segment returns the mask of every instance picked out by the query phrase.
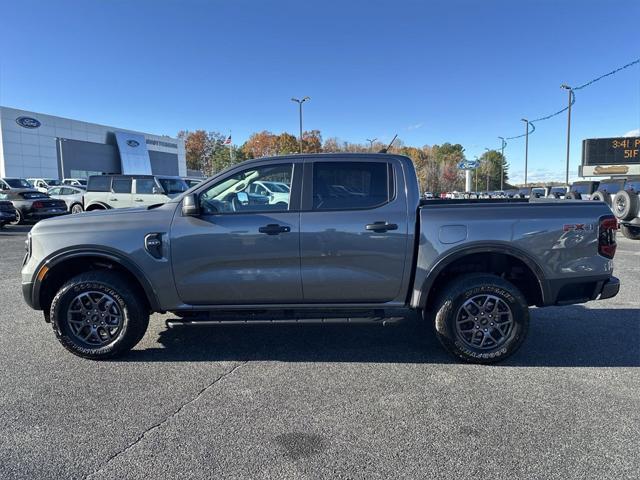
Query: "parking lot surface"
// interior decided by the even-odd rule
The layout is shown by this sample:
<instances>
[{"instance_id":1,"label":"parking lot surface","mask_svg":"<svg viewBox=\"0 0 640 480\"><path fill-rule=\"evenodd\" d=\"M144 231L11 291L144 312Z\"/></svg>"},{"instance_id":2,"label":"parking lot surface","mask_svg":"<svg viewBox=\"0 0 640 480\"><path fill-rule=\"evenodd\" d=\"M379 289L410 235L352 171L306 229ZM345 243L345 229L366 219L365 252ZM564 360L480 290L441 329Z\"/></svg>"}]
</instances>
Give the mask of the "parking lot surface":
<instances>
[{"instance_id":1,"label":"parking lot surface","mask_svg":"<svg viewBox=\"0 0 640 480\"><path fill-rule=\"evenodd\" d=\"M70 355L56 341L49 325L22 302L19 271L27 227L8 227L0 231L0 479L257 478L532 478L640 478L640 243L620 237L615 270L623 285L618 297L584 305L533 310L530 333L522 349L505 363L489 367L455 363L438 345L430 329L412 320L395 326L222 326L166 328L164 321L171 316L154 315L145 338L129 356L109 362L93 362Z\"/></svg>"}]
</instances>

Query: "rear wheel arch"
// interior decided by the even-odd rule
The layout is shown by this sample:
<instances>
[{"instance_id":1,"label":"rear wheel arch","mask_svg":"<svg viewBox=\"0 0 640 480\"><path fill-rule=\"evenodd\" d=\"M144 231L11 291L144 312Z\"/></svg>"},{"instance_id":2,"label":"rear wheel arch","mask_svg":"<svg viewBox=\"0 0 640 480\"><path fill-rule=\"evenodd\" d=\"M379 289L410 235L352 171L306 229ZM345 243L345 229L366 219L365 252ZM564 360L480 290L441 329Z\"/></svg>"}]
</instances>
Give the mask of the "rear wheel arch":
<instances>
[{"instance_id":1,"label":"rear wheel arch","mask_svg":"<svg viewBox=\"0 0 640 480\"><path fill-rule=\"evenodd\" d=\"M46 265L48 270L42 281L36 281L34 285L33 294L36 305L47 313L53 298L59 289L68 280L81 273L99 270L104 270L117 272L127 279L150 311L160 311L159 303L156 295L150 283L143 273L134 263L111 252L93 251L70 251L59 254L52 258L46 260L36 271Z\"/></svg>"},{"instance_id":2,"label":"rear wheel arch","mask_svg":"<svg viewBox=\"0 0 640 480\"><path fill-rule=\"evenodd\" d=\"M530 305L543 306L550 295L547 289L542 268L525 253L515 248L496 245L469 248L456 251L439 261L428 274L420 290L419 308L428 308L444 286L462 275L476 274L481 273L497 275L513 283L523 294Z\"/></svg>"},{"instance_id":3,"label":"rear wheel arch","mask_svg":"<svg viewBox=\"0 0 640 480\"><path fill-rule=\"evenodd\" d=\"M111 208L110 206L101 202L96 202L88 205L85 209L85 211L86 211L107 210Z\"/></svg>"}]
</instances>

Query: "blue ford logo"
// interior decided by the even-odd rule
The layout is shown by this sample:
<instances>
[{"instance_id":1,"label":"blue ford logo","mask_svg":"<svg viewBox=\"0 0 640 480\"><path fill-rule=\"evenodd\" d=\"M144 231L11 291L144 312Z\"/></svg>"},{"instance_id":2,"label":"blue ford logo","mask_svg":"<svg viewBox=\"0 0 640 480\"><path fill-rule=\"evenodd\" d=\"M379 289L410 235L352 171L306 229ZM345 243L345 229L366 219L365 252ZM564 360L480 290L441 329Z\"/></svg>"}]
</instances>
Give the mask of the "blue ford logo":
<instances>
[{"instance_id":1,"label":"blue ford logo","mask_svg":"<svg viewBox=\"0 0 640 480\"><path fill-rule=\"evenodd\" d=\"M33 129L37 128L41 126L41 122L39 120L29 117L23 116L16 118L16 123L25 128Z\"/></svg>"},{"instance_id":2,"label":"blue ford logo","mask_svg":"<svg viewBox=\"0 0 640 480\"><path fill-rule=\"evenodd\" d=\"M127 145L134 148L139 146L140 145L138 141L130 139L131 140L127 140Z\"/></svg>"}]
</instances>

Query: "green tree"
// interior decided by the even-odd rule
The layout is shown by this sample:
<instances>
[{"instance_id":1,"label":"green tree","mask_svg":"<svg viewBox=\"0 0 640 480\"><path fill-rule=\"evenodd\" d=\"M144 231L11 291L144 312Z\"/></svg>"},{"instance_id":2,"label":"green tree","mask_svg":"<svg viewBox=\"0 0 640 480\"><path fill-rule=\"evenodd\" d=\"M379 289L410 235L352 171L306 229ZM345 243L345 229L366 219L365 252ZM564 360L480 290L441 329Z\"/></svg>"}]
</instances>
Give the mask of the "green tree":
<instances>
[{"instance_id":1,"label":"green tree","mask_svg":"<svg viewBox=\"0 0 640 480\"><path fill-rule=\"evenodd\" d=\"M480 162L480 166L478 169L479 180L478 185L480 190L486 190L488 181L488 190L497 190L501 188L501 183L500 179L503 166L504 168L504 184L506 189L508 177L508 168L509 166L502 154L496 150L488 150L479 158Z\"/></svg>"}]
</instances>

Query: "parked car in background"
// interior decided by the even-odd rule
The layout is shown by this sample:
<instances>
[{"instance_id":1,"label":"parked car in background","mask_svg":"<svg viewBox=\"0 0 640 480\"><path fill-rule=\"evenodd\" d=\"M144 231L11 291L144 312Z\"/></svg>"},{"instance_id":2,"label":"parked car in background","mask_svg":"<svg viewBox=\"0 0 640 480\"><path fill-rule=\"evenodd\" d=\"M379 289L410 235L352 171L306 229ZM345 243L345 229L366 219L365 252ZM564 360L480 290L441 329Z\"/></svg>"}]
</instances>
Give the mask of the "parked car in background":
<instances>
[{"instance_id":1,"label":"parked car in background","mask_svg":"<svg viewBox=\"0 0 640 480\"><path fill-rule=\"evenodd\" d=\"M85 193L85 189L83 188L67 185L62 185L64 186L53 187L48 190L48 193L51 198L62 200L64 201L69 212L75 214L83 212L84 208L83 207L84 202L83 197Z\"/></svg>"},{"instance_id":2,"label":"parked car in background","mask_svg":"<svg viewBox=\"0 0 640 480\"><path fill-rule=\"evenodd\" d=\"M435 197L433 193L434 192L424 192L424 198L427 199L434 199Z\"/></svg>"},{"instance_id":3,"label":"parked car in background","mask_svg":"<svg viewBox=\"0 0 640 480\"><path fill-rule=\"evenodd\" d=\"M101 175L99 176L89 176L87 190L84 196L84 209L88 211L114 209L115 208L142 207L164 203L190 188L181 177L145 175Z\"/></svg>"},{"instance_id":4,"label":"parked car in background","mask_svg":"<svg viewBox=\"0 0 640 480\"><path fill-rule=\"evenodd\" d=\"M592 194L598 190L599 181L576 181L570 186L569 191L565 196L565 199L570 200L590 200Z\"/></svg>"},{"instance_id":5,"label":"parked car in background","mask_svg":"<svg viewBox=\"0 0 640 480\"><path fill-rule=\"evenodd\" d=\"M15 210L12 203L6 200L0 200L0 228L4 227L4 225L15 222L16 218Z\"/></svg>"},{"instance_id":6,"label":"parked car in background","mask_svg":"<svg viewBox=\"0 0 640 480\"><path fill-rule=\"evenodd\" d=\"M0 179L0 190L25 189L32 189L31 185L26 179L20 178L4 177Z\"/></svg>"},{"instance_id":7,"label":"parked car in background","mask_svg":"<svg viewBox=\"0 0 640 480\"><path fill-rule=\"evenodd\" d=\"M32 189L19 190L16 189L0 192L0 200L9 200L13 205L16 217L13 223L20 224L26 221L37 221L46 218L54 217L68 214L68 210L64 201L50 198L48 194Z\"/></svg>"},{"instance_id":8,"label":"parked car in background","mask_svg":"<svg viewBox=\"0 0 640 480\"><path fill-rule=\"evenodd\" d=\"M549 198L564 199L566 194L567 194L567 187L565 186L551 186L547 187L547 192L546 197Z\"/></svg>"},{"instance_id":9,"label":"parked car in background","mask_svg":"<svg viewBox=\"0 0 640 480\"><path fill-rule=\"evenodd\" d=\"M518 189L509 189L505 191L505 198L514 198L514 196L518 193Z\"/></svg>"},{"instance_id":10,"label":"parked car in background","mask_svg":"<svg viewBox=\"0 0 640 480\"><path fill-rule=\"evenodd\" d=\"M267 197L269 200L269 204L278 204L283 202L287 202L290 194L290 190L288 185L282 182L270 181L256 181L251 184L246 191L251 194L255 194ZM341 191L336 193L338 194L342 193L346 195L351 194L348 192ZM330 190L333 186L329 186Z\"/></svg>"},{"instance_id":11,"label":"parked car in background","mask_svg":"<svg viewBox=\"0 0 640 480\"><path fill-rule=\"evenodd\" d=\"M43 193L47 193L49 188L63 184L59 180L55 179L47 178L49 179L41 178L28 178L27 181L31 184L32 188L37 190Z\"/></svg>"},{"instance_id":12,"label":"parked car in background","mask_svg":"<svg viewBox=\"0 0 640 480\"><path fill-rule=\"evenodd\" d=\"M590 196L590 200L598 201L602 201L611 207L612 203L614 197L617 192L624 189L625 182L625 178L613 178L609 179L605 179L600 181L598 185L597 190Z\"/></svg>"},{"instance_id":13,"label":"parked car in background","mask_svg":"<svg viewBox=\"0 0 640 480\"><path fill-rule=\"evenodd\" d=\"M618 221L621 232L625 237L635 240L640 240L640 177L632 177L625 180L623 188L616 193L613 197L611 208Z\"/></svg>"},{"instance_id":14,"label":"parked car in background","mask_svg":"<svg viewBox=\"0 0 640 480\"><path fill-rule=\"evenodd\" d=\"M206 180L204 178L188 177L183 177L184 181L186 182L189 187L192 187L199 184L204 180Z\"/></svg>"},{"instance_id":15,"label":"parked car in background","mask_svg":"<svg viewBox=\"0 0 640 480\"><path fill-rule=\"evenodd\" d=\"M62 180L62 185L67 185L86 188L87 184L87 179L79 178L66 178Z\"/></svg>"}]
</instances>

